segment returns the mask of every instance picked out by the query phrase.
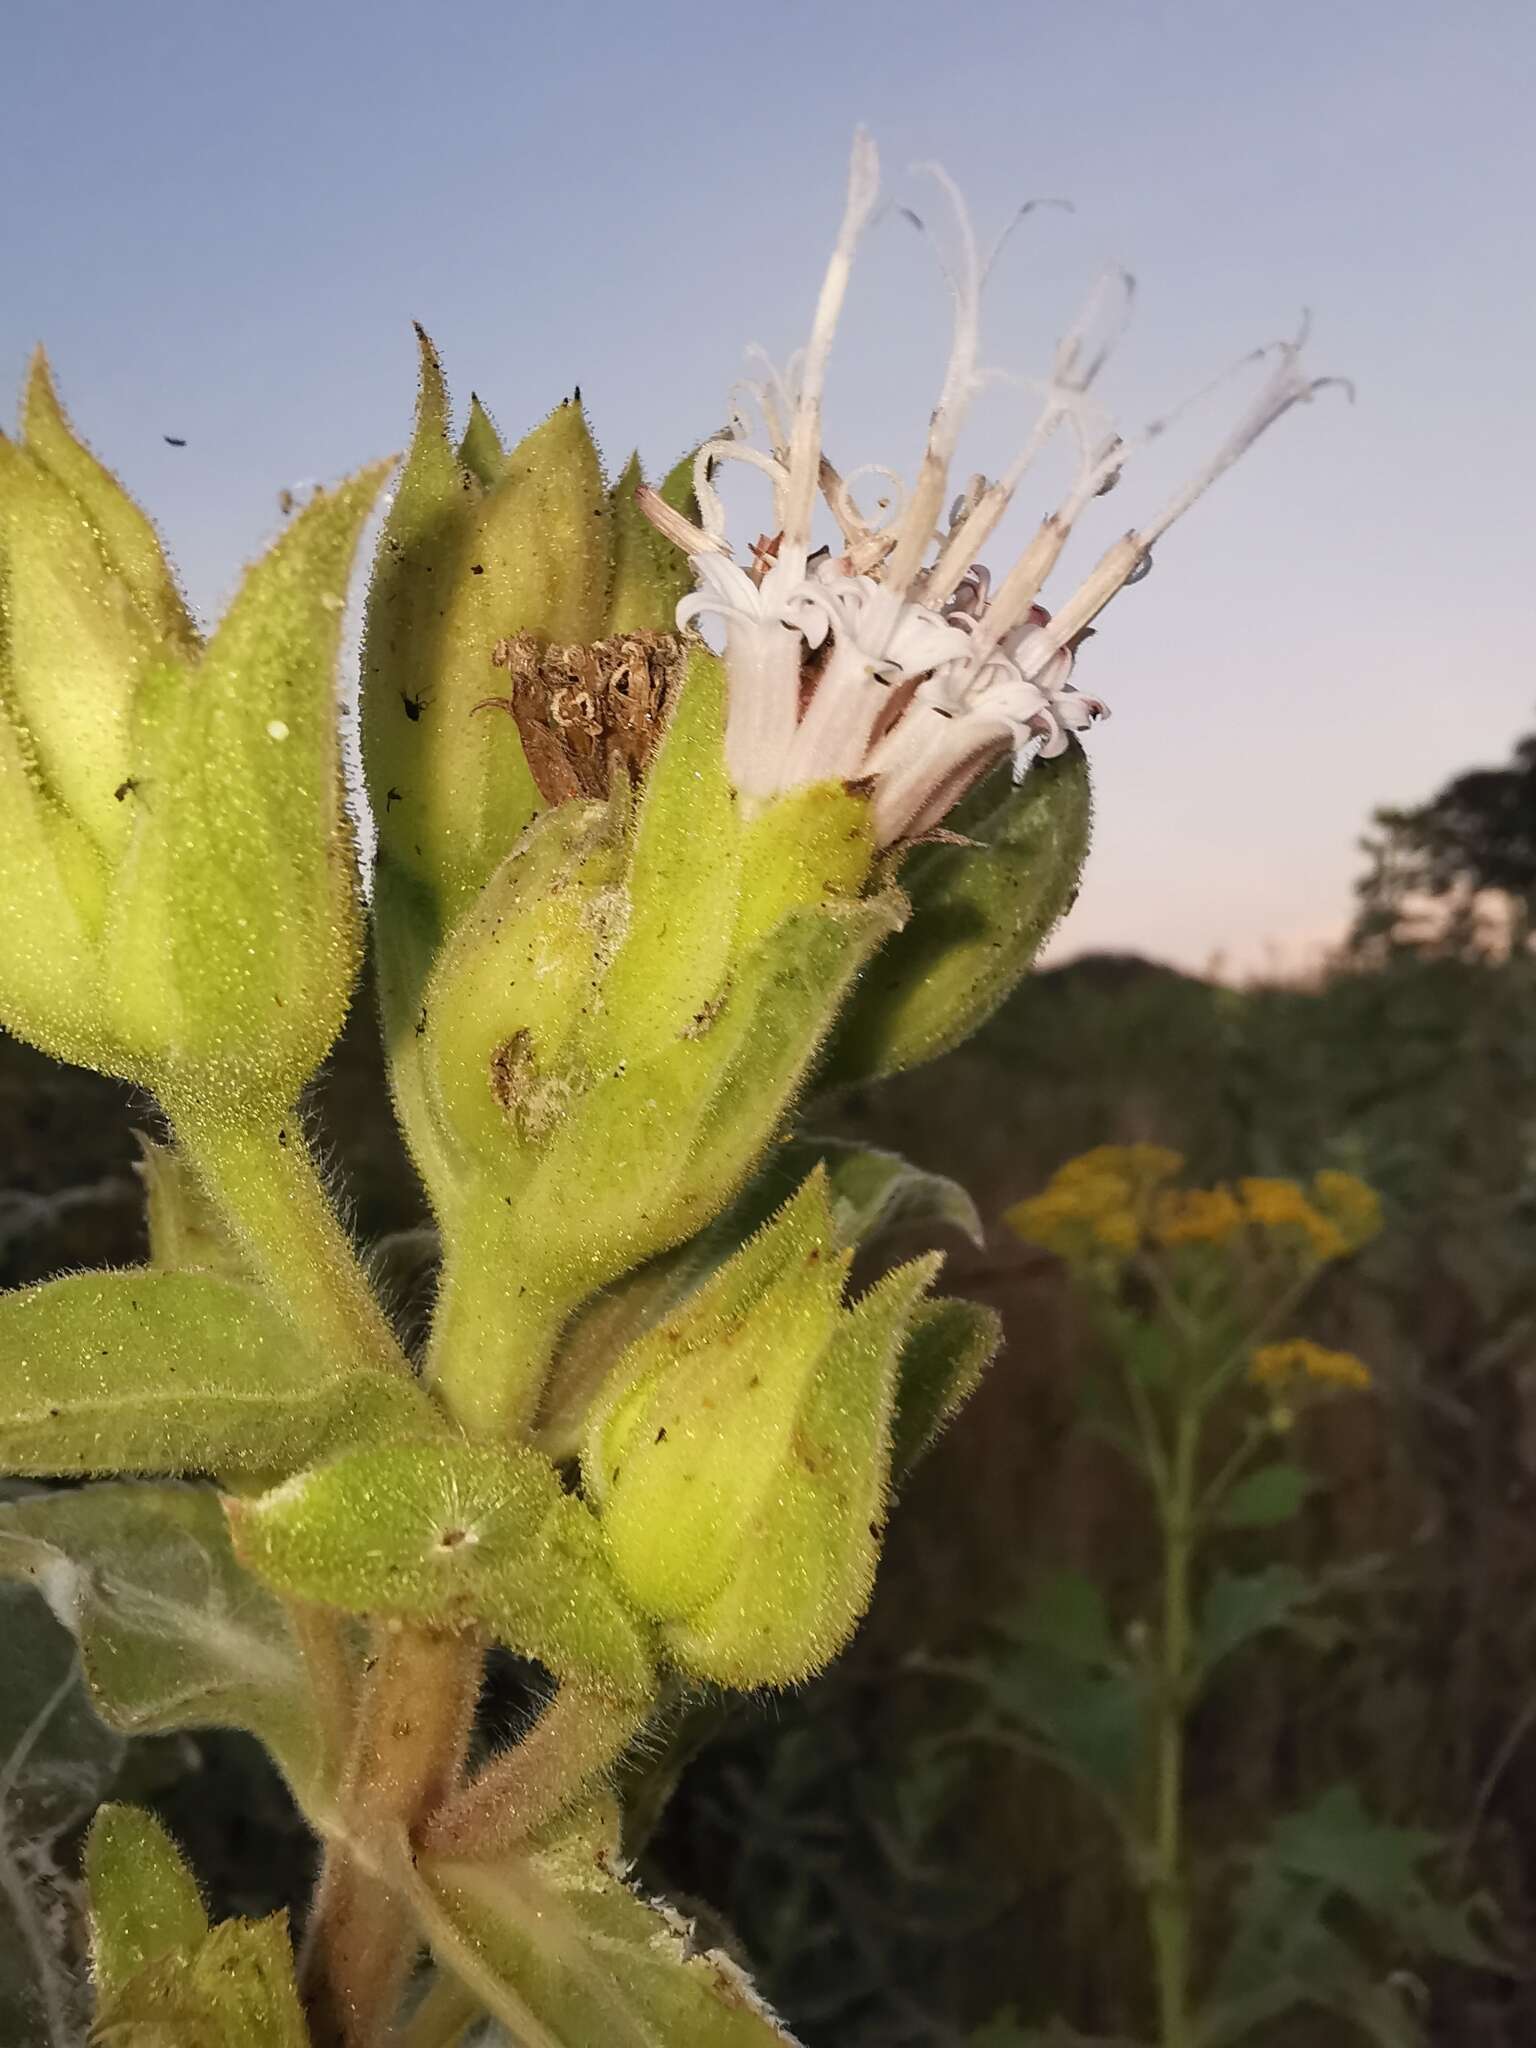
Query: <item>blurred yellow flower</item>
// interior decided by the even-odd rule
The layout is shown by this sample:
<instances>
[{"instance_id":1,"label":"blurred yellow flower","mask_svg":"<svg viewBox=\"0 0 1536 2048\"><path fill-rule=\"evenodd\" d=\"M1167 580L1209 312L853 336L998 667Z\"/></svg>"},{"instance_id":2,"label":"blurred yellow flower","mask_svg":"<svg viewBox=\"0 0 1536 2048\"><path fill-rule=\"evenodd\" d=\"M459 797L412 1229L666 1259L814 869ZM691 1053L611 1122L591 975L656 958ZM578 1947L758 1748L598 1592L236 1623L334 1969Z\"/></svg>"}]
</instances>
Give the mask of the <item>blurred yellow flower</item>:
<instances>
[{"instance_id":1,"label":"blurred yellow flower","mask_svg":"<svg viewBox=\"0 0 1536 2048\"><path fill-rule=\"evenodd\" d=\"M1053 1177L1052 1184L1113 1173L1137 1188L1149 1188L1175 1176L1185 1164L1182 1155L1170 1148L1148 1143L1105 1145L1096 1147L1064 1163Z\"/></svg>"},{"instance_id":2,"label":"blurred yellow flower","mask_svg":"<svg viewBox=\"0 0 1536 2048\"><path fill-rule=\"evenodd\" d=\"M1152 1234L1165 1248L1199 1243L1222 1246L1241 1230L1245 1221L1243 1211L1226 1185L1208 1189L1173 1189L1160 1192L1154 1207Z\"/></svg>"},{"instance_id":3,"label":"blurred yellow flower","mask_svg":"<svg viewBox=\"0 0 1536 2048\"><path fill-rule=\"evenodd\" d=\"M1353 1247L1341 1228L1315 1206L1298 1182L1286 1179L1246 1178L1239 1183L1241 1199L1249 1221L1262 1230L1279 1233L1300 1234L1318 1260L1326 1261L1342 1257Z\"/></svg>"},{"instance_id":4,"label":"blurred yellow flower","mask_svg":"<svg viewBox=\"0 0 1536 2048\"><path fill-rule=\"evenodd\" d=\"M1063 1169L1040 1195L1019 1202L1006 1211L1003 1219L1019 1238L1069 1258L1099 1247L1127 1254L1137 1249L1141 1236L1133 1208L1134 1188L1123 1176L1109 1172L1068 1172Z\"/></svg>"},{"instance_id":5,"label":"blurred yellow flower","mask_svg":"<svg viewBox=\"0 0 1536 2048\"><path fill-rule=\"evenodd\" d=\"M1177 1173L1184 1162L1179 1154L1167 1148L1149 1144L1099 1146L1062 1164L1041 1194L1015 1204L1004 1213L1004 1220L1017 1236L1068 1259L1089 1257L1104 1252L1127 1257L1140 1247L1148 1202L1157 1185Z\"/></svg>"},{"instance_id":6,"label":"blurred yellow flower","mask_svg":"<svg viewBox=\"0 0 1536 2048\"><path fill-rule=\"evenodd\" d=\"M1350 1250L1355 1250L1379 1233L1381 1226L1381 1201L1376 1191L1355 1175L1334 1169L1323 1169L1313 1177L1312 1190L1315 1203L1346 1239Z\"/></svg>"},{"instance_id":7,"label":"blurred yellow flower","mask_svg":"<svg viewBox=\"0 0 1536 2048\"><path fill-rule=\"evenodd\" d=\"M1258 1347L1251 1356L1250 1379L1273 1392L1304 1380L1315 1386L1365 1392L1372 1386L1372 1375L1362 1360L1353 1353L1330 1350L1304 1338Z\"/></svg>"}]
</instances>

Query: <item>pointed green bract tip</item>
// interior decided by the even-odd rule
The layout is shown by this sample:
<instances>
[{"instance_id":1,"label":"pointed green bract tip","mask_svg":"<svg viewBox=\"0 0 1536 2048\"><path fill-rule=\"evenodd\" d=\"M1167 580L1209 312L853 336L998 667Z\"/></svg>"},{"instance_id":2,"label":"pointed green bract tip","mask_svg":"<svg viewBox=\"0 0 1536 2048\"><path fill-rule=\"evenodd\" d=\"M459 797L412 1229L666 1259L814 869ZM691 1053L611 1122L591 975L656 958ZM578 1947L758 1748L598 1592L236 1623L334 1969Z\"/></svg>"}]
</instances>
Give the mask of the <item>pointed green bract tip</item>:
<instances>
[{"instance_id":1,"label":"pointed green bract tip","mask_svg":"<svg viewBox=\"0 0 1536 2048\"><path fill-rule=\"evenodd\" d=\"M87 1836L84 1871L89 1895L93 1968L100 1996L110 1998L143 1968L173 1953L187 1953L207 1936L209 1925L197 1882L165 1828L150 1813L130 1805L108 1804L98 1810Z\"/></svg>"},{"instance_id":2,"label":"pointed green bract tip","mask_svg":"<svg viewBox=\"0 0 1536 2048\"><path fill-rule=\"evenodd\" d=\"M95 530L103 552L154 630L185 656L195 652L199 637L153 525L113 476L76 435L61 405L45 352L40 346L33 355L24 394L21 418L22 443L30 455L72 494Z\"/></svg>"},{"instance_id":3,"label":"pointed green bract tip","mask_svg":"<svg viewBox=\"0 0 1536 2048\"><path fill-rule=\"evenodd\" d=\"M458 460L486 488L492 487L499 478L505 465L506 450L493 420L477 394L472 393L467 424L458 448Z\"/></svg>"}]
</instances>

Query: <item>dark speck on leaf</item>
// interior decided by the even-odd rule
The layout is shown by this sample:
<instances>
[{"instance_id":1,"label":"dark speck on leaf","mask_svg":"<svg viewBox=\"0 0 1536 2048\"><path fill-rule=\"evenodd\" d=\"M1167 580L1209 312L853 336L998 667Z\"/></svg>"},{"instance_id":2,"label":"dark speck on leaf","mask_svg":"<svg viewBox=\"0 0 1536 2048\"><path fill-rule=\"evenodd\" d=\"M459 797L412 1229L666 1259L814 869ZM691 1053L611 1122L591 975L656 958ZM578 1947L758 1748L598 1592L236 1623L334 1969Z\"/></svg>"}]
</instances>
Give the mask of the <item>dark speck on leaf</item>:
<instances>
[{"instance_id":1,"label":"dark speck on leaf","mask_svg":"<svg viewBox=\"0 0 1536 2048\"><path fill-rule=\"evenodd\" d=\"M385 807L387 812L391 809L394 803L402 800L402 792L392 786L386 792Z\"/></svg>"},{"instance_id":2,"label":"dark speck on leaf","mask_svg":"<svg viewBox=\"0 0 1536 2048\"><path fill-rule=\"evenodd\" d=\"M400 694L403 707L409 720L414 723L420 720L424 706L424 700L419 696L403 691Z\"/></svg>"},{"instance_id":3,"label":"dark speck on leaf","mask_svg":"<svg viewBox=\"0 0 1536 2048\"><path fill-rule=\"evenodd\" d=\"M288 1136L285 1128L280 1128L277 1134L278 1143L281 1148L286 1149L288 1142Z\"/></svg>"},{"instance_id":4,"label":"dark speck on leaf","mask_svg":"<svg viewBox=\"0 0 1536 2048\"><path fill-rule=\"evenodd\" d=\"M654 1441L659 1444L667 1439L667 1429L663 1426L659 1428Z\"/></svg>"},{"instance_id":5,"label":"dark speck on leaf","mask_svg":"<svg viewBox=\"0 0 1536 2048\"><path fill-rule=\"evenodd\" d=\"M479 563L471 565L471 574L477 576L483 575L484 571L484 565Z\"/></svg>"}]
</instances>

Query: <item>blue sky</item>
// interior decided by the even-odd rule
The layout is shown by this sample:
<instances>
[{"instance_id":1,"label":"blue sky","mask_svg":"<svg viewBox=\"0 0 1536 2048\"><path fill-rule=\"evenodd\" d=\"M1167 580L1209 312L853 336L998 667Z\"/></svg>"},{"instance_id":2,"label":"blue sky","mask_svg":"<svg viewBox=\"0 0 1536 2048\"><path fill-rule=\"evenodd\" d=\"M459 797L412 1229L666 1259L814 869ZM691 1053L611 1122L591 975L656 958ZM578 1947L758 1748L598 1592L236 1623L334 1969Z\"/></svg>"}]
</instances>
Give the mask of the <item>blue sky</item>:
<instances>
[{"instance_id":1,"label":"blue sky","mask_svg":"<svg viewBox=\"0 0 1536 2048\"><path fill-rule=\"evenodd\" d=\"M414 392L412 318L433 331L460 394L477 387L510 434L579 384L612 465L635 443L657 465L719 422L746 342L783 356L801 336L836 219L851 128L869 123L900 197L923 194L908 165L940 159L992 227L1029 196L1070 195L1076 212L1035 219L1011 243L988 299L987 359L1039 371L1057 327L1104 263L1124 262L1141 282L1136 322L1103 384L1115 412L1134 425L1311 307L1316 366L1357 380L1357 406L1322 400L1285 420L1162 546L1154 575L1112 607L1079 675L1116 713L1094 739L1100 825L1087 886L1063 947L1128 946L1181 961L1294 955L1347 918L1358 836L1374 803L1415 800L1467 763L1500 758L1536 705L1536 576L1532 572L1536 12L1523 2L1245 5L856 1L761 6L270 3L241 10L172 0L11 0L6 19L7 112L0 134L0 376L19 384L30 346L44 339L77 424L152 509L200 609L212 613L277 524L277 492L403 446ZM928 250L893 216L869 238L829 391L828 439L841 461L912 465L943 362L945 307ZM1212 446L1226 414L1218 398L1123 482L1088 541L1091 555ZM980 408L967 466L996 468L1017 442L1017 420L1001 398ZM1025 496L1013 538L1045 507Z\"/></svg>"}]
</instances>

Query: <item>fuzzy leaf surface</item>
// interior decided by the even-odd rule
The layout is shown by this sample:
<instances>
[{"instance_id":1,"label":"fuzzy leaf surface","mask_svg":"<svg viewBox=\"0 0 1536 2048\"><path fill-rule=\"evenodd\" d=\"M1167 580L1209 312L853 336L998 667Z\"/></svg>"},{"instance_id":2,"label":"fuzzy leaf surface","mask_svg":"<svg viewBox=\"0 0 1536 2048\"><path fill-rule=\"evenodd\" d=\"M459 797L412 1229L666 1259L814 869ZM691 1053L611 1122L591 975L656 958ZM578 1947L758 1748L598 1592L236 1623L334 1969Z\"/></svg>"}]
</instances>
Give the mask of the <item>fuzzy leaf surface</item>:
<instances>
[{"instance_id":1,"label":"fuzzy leaf surface","mask_svg":"<svg viewBox=\"0 0 1536 2048\"><path fill-rule=\"evenodd\" d=\"M921 845L909 852L899 877L913 909L907 927L884 947L849 1004L825 1061L823 1078L835 1085L878 1078L936 1057L966 1037L987 1019L1022 977L1075 895L1089 843L1091 804L1086 757L1075 743L1063 757L1035 763L1018 789L1010 786L1006 768L986 780L947 823L977 842L975 846Z\"/></svg>"},{"instance_id":2,"label":"fuzzy leaf surface","mask_svg":"<svg viewBox=\"0 0 1536 2048\"><path fill-rule=\"evenodd\" d=\"M196 1945L164 1954L103 2000L92 2036L93 2048L308 2048L311 2039L298 1997L285 1913L257 1922L231 1920L219 1924Z\"/></svg>"},{"instance_id":3,"label":"fuzzy leaf surface","mask_svg":"<svg viewBox=\"0 0 1536 2048\"><path fill-rule=\"evenodd\" d=\"M126 1745L93 1712L81 1677L75 1646L68 1634L23 1587L0 1584L0 1640L4 1643L5 1683L0 1688L0 2039L9 2048L52 2048L84 2037L86 1990L79 1965L76 1897L65 1854L57 1847L96 1806L121 1765Z\"/></svg>"},{"instance_id":4,"label":"fuzzy leaf surface","mask_svg":"<svg viewBox=\"0 0 1536 2048\"><path fill-rule=\"evenodd\" d=\"M436 1410L405 1375L328 1368L305 1353L289 1325L256 1288L212 1273L134 1270L73 1275L0 1297L0 1368L4 1374L4 1405L0 1409L0 1468L29 1475L208 1472L283 1474L345 1443L432 1429Z\"/></svg>"},{"instance_id":5,"label":"fuzzy leaf surface","mask_svg":"<svg viewBox=\"0 0 1536 2048\"><path fill-rule=\"evenodd\" d=\"M340 1758L329 1755L299 1648L280 1602L236 1561L217 1495L202 1487L124 1484L36 1494L0 1506L0 1576L34 1587L77 1641L92 1701L106 1724L128 1735L207 1726L244 1728L270 1749L311 1819L327 1810Z\"/></svg>"},{"instance_id":6,"label":"fuzzy leaf surface","mask_svg":"<svg viewBox=\"0 0 1536 2048\"><path fill-rule=\"evenodd\" d=\"M85 1870L90 1902L93 1972L100 1997L110 1996L146 1966L172 1951L192 1949L208 1935L208 1922L197 1883L169 1834L151 1814L133 1806L110 1804L97 1811L86 1842Z\"/></svg>"},{"instance_id":7,"label":"fuzzy leaf surface","mask_svg":"<svg viewBox=\"0 0 1536 2048\"><path fill-rule=\"evenodd\" d=\"M509 1647L543 1662L555 1675L633 1696L649 1691L652 1671L640 1628L614 1589L603 1558L596 1524L580 1501L564 1492L552 1464L535 1452L448 1441L351 1452L251 1503L229 1504L238 1550L253 1571L287 1594L350 1612L406 1618L448 1627L481 1626Z\"/></svg>"},{"instance_id":8,"label":"fuzzy leaf surface","mask_svg":"<svg viewBox=\"0 0 1536 2048\"><path fill-rule=\"evenodd\" d=\"M765 2048L791 2041L733 1962L717 1951L689 1951L689 1924L671 1908L646 1902L615 1874L616 1844L591 1821L564 1831L525 1860L491 1867L449 1863L421 1866L418 1899L430 1940L441 1961L459 1975L524 2048Z\"/></svg>"}]
</instances>

